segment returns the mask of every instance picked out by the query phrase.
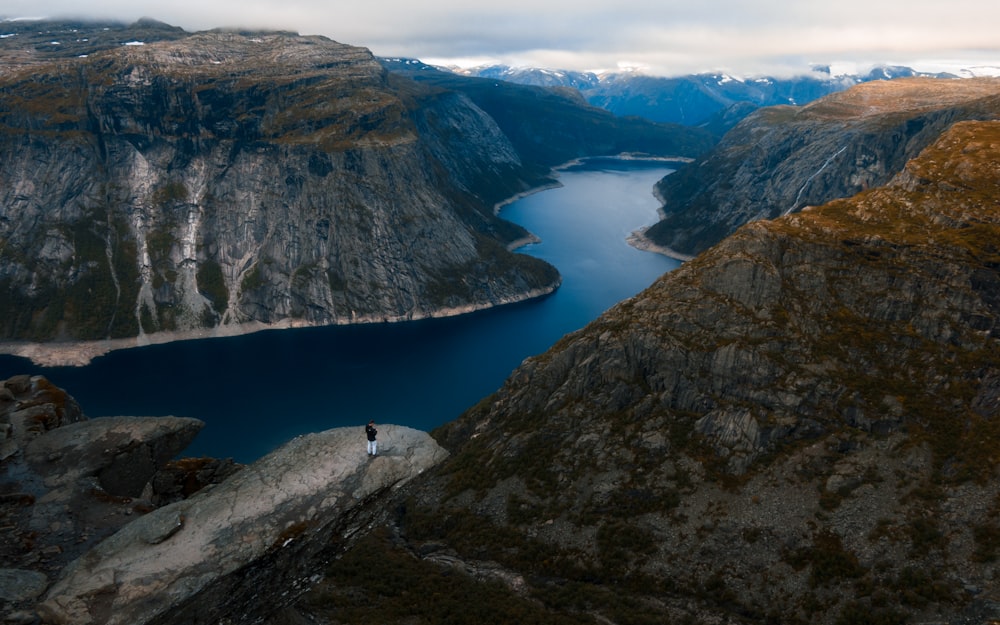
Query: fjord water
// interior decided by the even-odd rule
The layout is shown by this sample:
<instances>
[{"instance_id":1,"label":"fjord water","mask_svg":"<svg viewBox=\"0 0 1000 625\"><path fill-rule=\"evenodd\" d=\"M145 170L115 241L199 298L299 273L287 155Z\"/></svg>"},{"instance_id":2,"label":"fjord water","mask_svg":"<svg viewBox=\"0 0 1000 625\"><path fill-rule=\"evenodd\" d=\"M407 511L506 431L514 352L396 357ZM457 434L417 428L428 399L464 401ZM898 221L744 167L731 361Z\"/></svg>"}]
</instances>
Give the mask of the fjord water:
<instances>
[{"instance_id":1,"label":"fjord water","mask_svg":"<svg viewBox=\"0 0 1000 625\"><path fill-rule=\"evenodd\" d=\"M524 358L541 353L562 336L587 324L614 304L637 293L680 263L663 256L630 248L625 239L632 231L656 221L658 204L651 192L655 182L672 170L667 162L590 160L560 172L561 187L529 195L503 208L500 216L520 224L542 239L520 250L551 262L563 275L563 284L552 296L457 317L404 323L267 331L239 337L186 341L113 352L84 367L40 368L23 359L0 356L0 380L21 373L42 374L75 397L89 417L120 415L143 416L175 415L202 419L207 425L183 455L227 457L249 463L296 435L342 426L358 426L360 450L364 446L362 425L370 419L429 430L453 419L498 388ZM392 440L381 440L382 448L391 449Z\"/></svg>"}]
</instances>

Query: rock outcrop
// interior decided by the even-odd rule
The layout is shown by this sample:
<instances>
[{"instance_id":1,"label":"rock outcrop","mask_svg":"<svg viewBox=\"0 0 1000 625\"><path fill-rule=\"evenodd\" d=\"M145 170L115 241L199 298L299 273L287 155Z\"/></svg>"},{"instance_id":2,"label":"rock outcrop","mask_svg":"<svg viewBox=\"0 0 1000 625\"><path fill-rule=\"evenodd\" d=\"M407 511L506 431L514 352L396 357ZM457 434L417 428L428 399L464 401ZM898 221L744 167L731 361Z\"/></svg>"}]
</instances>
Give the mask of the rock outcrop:
<instances>
[{"instance_id":1,"label":"rock outcrop","mask_svg":"<svg viewBox=\"0 0 1000 625\"><path fill-rule=\"evenodd\" d=\"M1000 531L1000 429L1000 176L1000 122L962 122L945 132L888 185L772 221L756 221L518 368L498 392L434 434L454 454L421 488L396 522L409 552L473 562L491 561L528 586L509 592L539 600L551 613L619 622L767 622L800 623L899 622L983 623L1000 618L996 569ZM326 610L317 596L299 609L337 621L339 602L357 607L348 595L326 588L335 598Z\"/></svg>"},{"instance_id":2,"label":"rock outcrop","mask_svg":"<svg viewBox=\"0 0 1000 625\"><path fill-rule=\"evenodd\" d=\"M32 471L43 477L45 486L53 491L93 478L101 489L110 496L139 498L157 470L188 446L204 424L196 419L173 417L106 417L66 425L34 439L24 449L24 459Z\"/></svg>"},{"instance_id":3,"label":"rock outcrop","mask_svg":"<svg viewBox=\"0 0 1000 625\"><path fill-rule=\"evenodd\" d=\"M169 417L146 418L122 417L87 419L73 398L43 377L19 376L0 382L0 424L6 434L0 468L0 507L6 533L0 566L14 570L31 571L31 575L52 576L86 550L152 506L148 500L156 494L150 484L156 474L190 443L204 424L196 419Z\"/></svg>"},{"instance_id":4,"label":"rock outcrop","mask_svg":"<svg viewBox=\"0 0 1000 625\"><path fill-rule=\"evenodd\" d=\"M753 220L770 219L885 184L949 126L960 120L995 119L1000 91L1000 79L986 78L954 80L913 78L868 82L800 107L780 106L760 109L744 119L710 152L657 183L657 192L663 201L662 220L645 231L647 239L681 257L694 256Z\"/></svg>"},{"instance_id":5,"label":"rock outcrop","mask_svg":"<svg viewBox=\"0 0 1000 625\"><path fill-rule=\"evenodd\" d=\"M81 421L86 418L77 402L63 389L58 388L45 378L22 375L3 381L0 387L0 421L0 461L4 461L18 453L22 448L38 436L61 426Z\"/></svg>"},{"instance_id":6,"label":"rock outcrop","mask_svg":"<svg viewBox=\"0 0 1000 625\"><path fill-rule=\"evenodd\" d=\"M73 563L50 589L38 609L47 622L86 625L93 623L119 624L217 622L256 623L291 601L318 579L317 572L385 513L377 500L442 460L446 454L427 434L403 427L382 425L380 435L384 452L372 460L365 457L363 438L354 427L298 437L217 486L179 502L158 509L130 523Z\"/></svg>"},{"instance_id":7,"label":"rock outcrop","mask_svg":"<svg viewBox=\"0 0 1000 625\"><path fill-rule=\"evenodd\" d=\"M19 376L0 383L5 456L0 463L0 529L5 534L0 553L0 598L4 603L4 622L155 624L205 622L262 622L321 579L324 567L389 514L388 499L398 495L400 488L448 455L428 434L400 426L380 426L380 456L367 458L363 431L351 427L299 437L248 467L207 459L175 458L202 427L200 420L171 417L114 417L87 419L67 393L40 377Z\"/></svg>"}]
</instances>

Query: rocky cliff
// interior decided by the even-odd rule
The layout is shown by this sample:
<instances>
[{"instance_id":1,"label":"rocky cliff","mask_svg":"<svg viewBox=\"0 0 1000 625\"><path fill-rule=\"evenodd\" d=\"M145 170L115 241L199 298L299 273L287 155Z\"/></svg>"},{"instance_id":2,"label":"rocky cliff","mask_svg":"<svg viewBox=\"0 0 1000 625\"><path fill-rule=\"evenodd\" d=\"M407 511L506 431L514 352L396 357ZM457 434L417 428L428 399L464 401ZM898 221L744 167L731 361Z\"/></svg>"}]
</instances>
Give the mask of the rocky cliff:
<instances>
[{"instance_id":1,"label":"rocky cliff","mask_svg":"<svg viewBox=\"0 0 1000 625\"><path fill-rule=\"evenodd\" d=\"M433 98L420 105L387 84L385 73L367 51L322 39L276 34L246 35L220 32L192 35L181 40L123 47L77 59L38 65L3 78L2 154L3 332L6 339L97 339L293 319L309 325L428 316L443 310L486 306L542 293L559 283L555 270L531 259L507 254L503 247L521 232L501 224L462 185L486 168L496 177L516 177L521 166L517 155L486 116L459 98ZM454 175L433 152L459 146L472 165ZM448 140L424 141L417 126L427 116L452 132Z\"/></svg>"},{"instance_id":2,"label":"rocky cliff","mask_svg":"<svg viewBox=\"0 0 1000 625\"><path fill-rule=\"evenodd\" d=\"M322 578L321 570L386 516L386 502L402 486L447 456L426 433L394 425L380 426L381 454L367 459L362 428L345 428L299 437L246 468L208 459L174 459L200 430L201 421L171 417L115 417L87 419L70 396L41 377L20 376L0 382L0 419L3 447L0 463L0 517L4 539L0 555L0 592L4 622L85 624L116 623L135 625L143 623L262 622Z\"/></svg>"},{"instance_id":3,"label":"rocky cliff","mask_svg":"<svg viewBox=\"0 0 1000 625\"><path fill-rule=\"evenodd\" d=\"M504 623L532 617L536 622L985 623L1000 619L1000 590L996 575L1000 544L1000 455L1000 246L1000 122L962 122L949 129L886 185L772 221L756 221L520 367L498 392L434 434L453 454L407 503L391 536L368 547L398 557L399 566L434 579L442 567L472 572ZM374 608L331 584L298 607L319 622L404 622L402 614L439 614L439 603L462 600L445 582L423 589L435 602L410 601L407 613L395 598L415 580L381 584ZM357 553L348 566L328 570L343 586L364 569L364 554Z\"/></svg>"},{"instance_id":4,"label":"rocky cliff","mask_svg":"<svg viewBox=\"0 0 1000 625\"><path fill-rule=\"evenodd\" d=\"M647 239L683 258L698 254L752 220L773 218L884 184L945 129L958 120L995 119L1000 111L1000 80L992 78L957 80L913 78L865 83L801 107L783 106L761 109L745 118L710 152L660 182L656 189L663 202L663 219L645 232Z\"/></svg>"},{"instance_id":5,"label":"rocky cliff","mask_svg":"<svg viewBox=\"0 0 1000 625\"><path fill-rule=\"evenodd\" d=\"M558 286L559 276L551 265L506 249L528 233L494 216L494 203L543 182L553 162L521 155L494 119L463 94L389 75L366 49L285 33L185 32L149 22L107 32L96 26L51 25L51 34L35 23L0 41L0 51L9 62L0 79L0 338L43 342L121 338L143 341L185 332L223 333L279 325L312 325L410 319L472 310L545 294ZM572 156L629 148L629 140L610 144L575 140ZM51 41L69 37L65 53ZM643 136L669 136L661 127Z\"/></svg>"}]
</instances>

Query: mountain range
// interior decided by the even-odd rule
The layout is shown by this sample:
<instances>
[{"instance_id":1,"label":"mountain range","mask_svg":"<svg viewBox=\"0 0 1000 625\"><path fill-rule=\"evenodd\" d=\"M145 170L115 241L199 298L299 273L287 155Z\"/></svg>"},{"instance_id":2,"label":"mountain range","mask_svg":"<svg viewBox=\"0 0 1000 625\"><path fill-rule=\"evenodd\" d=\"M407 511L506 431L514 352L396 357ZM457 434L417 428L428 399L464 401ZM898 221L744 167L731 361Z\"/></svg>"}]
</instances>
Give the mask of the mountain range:
<instances>
[{"instance_id":1,"label":"mountain range","mask_svg":"<svg viewBox=\"0 0 1000 625\"><path fill-rule=\"evenodd\" d=\"M777 105L804 105L818 98L865 82L918 76L940 78L958 78L950 74L919 72L906 66L878 66L863 74L833 74L829 66L818 66L801 75L786 77L759 76L740 77L719 73L707 73L668 77L649 76L636 71L580 72L499 65L490 65L470 68L445 68L460 75L483 77L521 84L555 87L569 87L579 91L587 102L621 116L637 116L656 121L696 126L709 124L714 117L735 105L751 105L743 109Z\"/></svg>"},{"instance_id":2,"label":"mountain range","mask_svg":"<svg viewBox=\"0 0 1000 625\"><path fill-rule=\"evenodd\" d=\"M361 427L299 437L247 468L212 459L171 458L201 426L196 419L125 417L88 420L70 394L39 375L0 380L0 593L6 622L105 624L263 623L273 625L396 623L707 624L992 624L1000 619L1000 175L1000 80L912 78L866 82L799 106L768 106L745 117L716 144L707 130L619 117L587 104L577 89L515 85L411 64L388 66L360 48L287 33L185 32L145 21L149 41L126 28L90 33L118 41L62 54L38 38L29 46L1 39L9 62L0 78L0 312L7 338L43 341L180 327L192 311L205 327L242 315L265 322L284 316L330 322L343 303L382 317L489 301L502 288L513 297L558 282L543 263L510 261L507 247L525 235L493 216L493 203L544 182L550 166L575 155L629 151L686 155L694 160L657 185L667 221L642 234L649 243L691 250L694 258L514 370L502 387L429 435L389 424L400 442L374 459L361 456Z\"/></svg>"}]
</instances>

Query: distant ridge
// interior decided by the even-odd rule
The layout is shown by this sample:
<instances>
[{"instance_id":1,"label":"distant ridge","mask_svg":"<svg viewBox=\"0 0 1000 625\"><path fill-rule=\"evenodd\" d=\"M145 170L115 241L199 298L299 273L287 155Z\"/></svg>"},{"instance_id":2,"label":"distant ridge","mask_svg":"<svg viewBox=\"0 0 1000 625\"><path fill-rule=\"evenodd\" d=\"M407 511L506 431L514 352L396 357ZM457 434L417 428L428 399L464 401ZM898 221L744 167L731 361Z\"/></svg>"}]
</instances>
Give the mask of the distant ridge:
<instances>
[{"instance_id":1,"label":"distant ridge","mask_svg":"<svg viewBox=\"0 0 1000 625\"><path fill-rule=\"evenodd\" d=\"M784 78L768 76L741 77L719 72L663 77L649 76L636 71L588 72L502 65L484 65L470 68L441 68L461 75L492 78L520 84L551 87L571 87L578 90L589 103L621 116L640 116L655 121L695 126L708 124L714 116L736 104L748 103L758 107L782 104L803 105L821 97L865 82L918 76L948 79L999 74L1000 68L981 67L967 69L961 74L921 72L905 66L880 65L863 74L837 74L828 66L814 66L808 74ZM420 63L408 58L408 63Z\"/></svg>"}]
</instances>

